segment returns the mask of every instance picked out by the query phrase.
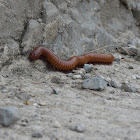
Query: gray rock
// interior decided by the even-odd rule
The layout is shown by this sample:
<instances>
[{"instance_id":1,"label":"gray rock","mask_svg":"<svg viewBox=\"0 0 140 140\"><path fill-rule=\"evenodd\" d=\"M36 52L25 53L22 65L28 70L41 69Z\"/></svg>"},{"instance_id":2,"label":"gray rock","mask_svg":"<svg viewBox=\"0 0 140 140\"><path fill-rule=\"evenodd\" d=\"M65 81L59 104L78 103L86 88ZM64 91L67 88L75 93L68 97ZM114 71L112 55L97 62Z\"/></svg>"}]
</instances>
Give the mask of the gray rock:
<instances>
[{"instance_id":1,"label":"gray rock","mask_svg":"<svg viewBox=\"0 0 140 140\"><path fill-rule=\"evenodd\" d=\"M136 57L135 60L140 61L140 52L138 52Z\"/></svg>"},{"instance_id":2,"label":"gray rock","mask_svg":"<svg viewBox=\"0 0 140 140\"><path fill-rule=\"evenodd\" d=\"M58 9L57 8L53 3L45 1L44 3L43 1L43 22L45 22L47 24L57 19L59 15Z\"/></svg>"},{"instance_id":3,"label":"gray rock","mask_svg":"<svg viewBox=\"0 0 140 140\"><path fill-rule=\"evenodd\" d=\"M121 54L123 54L131 56L136 56L138 52L138 49L133 47L128 47L120 48L118 47L119 50Z\"/></svg>"},{"instance_id":4,"label":"gray rock","mask_svg":"<svg viewBox=\"0 0 140 140\"><path fill-rule=\"evenodd\" d=\"M80 75L73 75L72 78L75 79L82 79L82 76Z\"/></svg>"},{"instance_id":5,"label":"gray rock","mask_svg":"<svg viewBox=\"0 0 140 140\"><path fill-rule=\"evenodd\" d=\"M140 3L139 3L135 6L137 7L133 9L133 13L135 18L139 21L140 19Z\"/></svg>"},{"instance_id":6,"label":"gray rock","mask_svg":"<svg viewBox=\"0 0 140 140\"><path fill-rule=\"evenodd\" d=\"M122 90L126 92L132 92L134 93L138 90L136 88L132 86L125 83L122 83L121 87L121 91Z\"/></svg>"},{"instance_id":7,"label":"gray rock","mask_svg":"<svg viewBox=\"0 0 140 140\"><path fill-rule=\"evenodd\" d=\"M23 53L25 53L30 50L31 50L31 46L33 48L38 45L41 44L42 40L43 42L43 33L44 33L43 31L45 27L45 24L44 23L40 23L36 20L32 19L30 19L28 25L27 23L27 28L22 40L21 46L24 48L23 51Z\"/></svg>"},{"instance_id":8,"label":"gray rock","mask_svg":"<svg viewBox=\"0 0 140 140\"><path fill-rule=\"evenodd\" d=\"M16 107L11 107L13 106L9 107L0 108L0 123L4 126L8 126L12 124L19 119L20 115L19 113L19 109Z\"/></svg>"},{"instance_id":9,"label":"gray rock","mask_svg":"<svg viewBox=\"0 0 140 140\"><path fill-rule=\"evenodd\" d=\"M53 92L52 90L52 94L59 94L59 91L57 89L53 88L52 88Z\"/></svg>"},{"instance_id":10,"label":"gray rock","mask_svg":"<svg viewBox=\"0 0 140 140\"><path fill-rule=\"evenodd\" d=\"M128 65L128 69L134 69L134 67L130 65Z\"/></svg>"},{"instance_id":11,"label":"gray rock","mask_svg":"<svg viewBox=\"0 0 140 140\"><path fill-rule=\"evenodd\" d=\"M91 76L91 74L87 73L84 75L83 74L83 78L86 79L90 78Z\"/></svg>"},{"instance_id":12,"label":"gray rock","mask_svg":"<svg viewBox=\"0 0 140 140\"><path fill-rule=\"evenodd\" d=\"M111 80L108 84L110 86L116 88L120 88L120 87L115 81Z\"/></svg>"},{"instance_id":13,"label":"gray rock","mask_svg":"<svg viewBox=\"0 0 140 140\"><path fill-rule=\"evenodd\" d=\"M52 83L61 84L63 84L67 83L66 79L65 79L61 77L61 78L57 76L53 76L51 80Z\"/></svg>"},{"instance_id":14,"label":"gray rock","mask_svg":"<svg viewBox=\"0 0 140 140\"><path fill-rule=\"evenodd\" d=\"M86 128L84 124L81 123L73 127L70 127L70 130L75 131L81 133L85 132Z\"/></svg>"},{"instance_id":15,"label":"gray rock","mask_svg":"<svg viewBox=\"0 0 140 140\"><path fill-rule=\"evenodd\" d=\"M32 134L32 137L37 138L42 138L43 136L41 133L37 132L36 132Z\"/></svg>"},{"instance_id":16,"label":"gray rock","mask_svg":"<svg viewBox=\"0 0 140 140\"><path fill-rule=\"evenodd\" d=\"M69 73L65 76L70 77L74 76L73 75L72 73Z\"/></svg>"},{"instance_id":17,"label":"gray rock","mask_svg":"<svg viewBox=\"0 0 140 140\"><path fill-rule=\"evenodd\" d=\"M140 39L138 38L133 38L128 45L128 47L132 47L132 46L136 48L139 48L140 46Z\"/></svg>"},{"instance_id":18,"label":"gray rock","mask_svg":"<svg viewBox=\"0 0 140 140\"><path fill-rule=\"evenodd\" d=\"M83 67L87 73L91 72L93 69L93 65L91 64L84 64L84 67Z\"/></svg>"},{"instance_id":19,"label":"gray rock","mask_svg":"<svg viewBox=\"0 0 140 140\"><path fill-rule=\"evenodd\" d=\"M103 90L106 88L107 84L107 82L103 79L100 77L97 76L89 79L85 79L82 84L82 87L87 89L100 90L98 91Z\"/></svg>"},{"instance_id":20,"label":"gray rock","mask_svg":"<svg viewBox=\"0 0 140 140\"><path fill-rule=\"evenodd\" d=\"M19 99L24 100L29 100L30 99L30 95L26 94L27 93L19 92L21 93L17 93L16 95Z\"/></svg>"},{"instance_id":21,"label":"gray rock","mask_svg":"<svg viewBox=\"0 0 140 140\"><path fill-rule=\"evenodd\" d=\"M120 60L122 59L118 58L115 58L114 61L118 63L119 64L120 64Z\"/></svg>"}]
</instances>

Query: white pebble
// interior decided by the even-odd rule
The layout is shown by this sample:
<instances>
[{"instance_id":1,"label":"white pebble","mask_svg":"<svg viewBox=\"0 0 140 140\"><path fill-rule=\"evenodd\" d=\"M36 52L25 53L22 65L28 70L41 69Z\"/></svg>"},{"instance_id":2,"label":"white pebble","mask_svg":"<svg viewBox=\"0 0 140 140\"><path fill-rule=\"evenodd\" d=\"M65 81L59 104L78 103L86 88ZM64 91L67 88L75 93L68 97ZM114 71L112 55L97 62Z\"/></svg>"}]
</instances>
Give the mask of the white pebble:
<instances>
[{"instance_id":1,"label":"white pebble","mask_svg":"<svg viewBox=\"0 0 140 140\"><path fill-rule=\"evenodd\" d=\"M62 127L61 126L59 122L55 120L53 123L53 127L58 128Z\"/></svg>"},{"instance_id":2,"label":"white pebble","mask_svg":"<svg viewBox=\"0 0 140 140\"><path fill-rule=\"evenodd\" d=\"M71 78L76 79L82 79L82 76L80 75L73 75L73 77Z\"/></svg>"},{"instance_id":3,"label":"white pebble","mask_svg":"<svg viewBox=\"0 0 140 140\"><path fill-rule=\"evenodd\" d=\"M36 103L31 104L34 106L35 106L39 105Z\"/></svg>"}]
</instances>

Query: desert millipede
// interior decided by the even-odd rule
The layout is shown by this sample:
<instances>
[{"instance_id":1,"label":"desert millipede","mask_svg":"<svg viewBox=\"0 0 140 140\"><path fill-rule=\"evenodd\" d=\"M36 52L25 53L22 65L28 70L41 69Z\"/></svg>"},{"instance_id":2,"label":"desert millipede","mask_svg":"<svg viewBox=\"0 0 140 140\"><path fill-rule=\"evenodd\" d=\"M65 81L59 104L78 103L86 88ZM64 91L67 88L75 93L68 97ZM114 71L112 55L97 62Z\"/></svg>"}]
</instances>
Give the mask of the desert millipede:
<instances>
[{"instance_id":1,"label":"desert millipede","mask_svg":"<svg viewBox=\"0 0 140 140\"><path fill-rule=\"evenodd\" d=\"M91 53L86 53L82 55L78 56L74 56L69 59L66 61L60 59L54 54L53 53L53 52L46 48L42 46L40 46L36 47L30 54L29 57L30 61L32 61L36 60L40 58L40 56L44 56L53 66L60 70L71 70L77 66L86 64L87 63L110 63L114 60L114 56L111 54L107 54Z\"/></svg>"}]
</instances>

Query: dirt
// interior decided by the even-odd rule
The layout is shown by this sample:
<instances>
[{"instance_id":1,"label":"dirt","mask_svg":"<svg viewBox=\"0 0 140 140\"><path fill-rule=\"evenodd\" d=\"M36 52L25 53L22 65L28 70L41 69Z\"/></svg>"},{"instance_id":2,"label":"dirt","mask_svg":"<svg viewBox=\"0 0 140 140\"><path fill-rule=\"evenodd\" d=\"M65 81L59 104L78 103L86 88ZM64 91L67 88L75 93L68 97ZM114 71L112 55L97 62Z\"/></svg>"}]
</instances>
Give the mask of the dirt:
<instances>
[{"instance_id":1,"label":"dirt","mask_svg":"<svg viewBox=\"0 0 140 140\"><path fill-rule=\"evenodd\" d=\"M39 133L39 139L44 140L91 140L95 139L120 140L125 139L140 140L140 116L139 118L140 110L140 93L138 92L140 89L140 62L134 60L134 58L114 53L115 57L120 59L120 62L114 61L112 65L95 65L93 70L91 73L92 77L98 75L107 80L112 80L119 84L124 83L128 83L139 90L135 93L122 91L120 88L115 88L108 86L104 91L96 91L84 89L81 88L82 79L73 80L71 77L67 77L67 73L66 73L51 69L48 70L46 65L40 60L33 63L29 62L27 58L23 56L13 61L11 65L2 68L0 78L0 94L1 98L0 107L15 106L20 109L20 119L8 127L0 126L0 132L1 140L16 140L20 139L27 140L36 139L32 135L35 133ZM76 126L81 123L84 127L84 132L79 132L75 131L71 128ZM58 83L54 83L50 80L54 77L59 79ZM58 94L52 94L53 88L58 91ZM129 65L133 67L133 69L128 69Z\"/></svg>"}]
</instances>

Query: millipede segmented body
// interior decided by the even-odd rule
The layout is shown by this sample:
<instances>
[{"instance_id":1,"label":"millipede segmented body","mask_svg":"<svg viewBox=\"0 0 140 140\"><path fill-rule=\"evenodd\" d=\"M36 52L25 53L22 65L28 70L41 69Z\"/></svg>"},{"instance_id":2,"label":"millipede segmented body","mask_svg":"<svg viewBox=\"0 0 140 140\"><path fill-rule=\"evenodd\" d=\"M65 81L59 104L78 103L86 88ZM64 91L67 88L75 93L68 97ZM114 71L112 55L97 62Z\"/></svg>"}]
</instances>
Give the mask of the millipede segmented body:
<instances>
[{"instance_id":1,"label":"millipede segmented body","mask_svg":"<svg viewBox=\"0 0 140 140\"><path fill-rule=\"evenodd\" d=\"M78 56L74 56L68 59L67 61L59 59L53 52L46 48L42 46L40 46L36 47L30 54L29 57L30 61L32 61L36 60L40 58L40 56L44 56L53 66L60 70L71 70L77 66L86 64L87 63L109 63L113 62L114 58L115 57L111 54L107 54L91 53L86 53L82 55Z\"/></svg>"}]
</instances>

